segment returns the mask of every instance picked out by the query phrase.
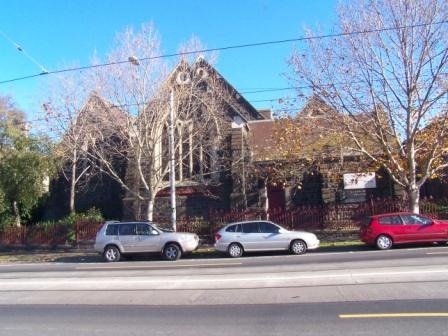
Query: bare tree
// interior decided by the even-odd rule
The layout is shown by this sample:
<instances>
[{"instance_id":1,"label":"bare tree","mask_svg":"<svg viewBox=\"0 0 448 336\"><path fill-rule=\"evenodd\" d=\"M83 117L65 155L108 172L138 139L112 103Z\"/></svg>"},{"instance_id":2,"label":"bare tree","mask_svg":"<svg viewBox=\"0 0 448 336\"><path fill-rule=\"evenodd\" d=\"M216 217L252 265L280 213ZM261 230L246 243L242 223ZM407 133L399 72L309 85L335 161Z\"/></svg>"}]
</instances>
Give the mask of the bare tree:
<instances>
[{"instance_id":1,"label":"bare tree","mask_svg":"<svg viewBox=\"0 0 448 336\"><path fill-rule=\"evenodd\" d=\"M206 50L207 48L200 39L198 36L192 35L185 43L181 44L177 51L180 55L180 59L186 62L190 63L194 63L199 58L206 58L202 50ZM208 53L207 53L206 57L209 64L213 65L217 62L218 58L218 51L213 51Z\"/></svg>"},{"instance_id":2,"label":"bare tree","mask_svg":"<svg viewBox=\"0 0 448 336\"><path fill-rule=\"evenodd\" d=\"M47 130L59 142L55 148L55 153L59 160L60 164L60 171L69 184L69 210L71 214L76 212L75 200L76 194L80 188L87 185L90 179L94 174L94 170L91 164L86 159L85 151L87 144L87 136L91 130L91 118L87 115L92 110L91 105L96 103L94 102L99 99L93 92L94 85L83 73L69 73L65 74L59 74L54 77L49 87L49 95L42 104L42 108L45 118Z\"/></svg>"},{"instance_id":3,"label":"bare tree","mask_svg":"<svg viewBox=\"0 0 448 336\"><path fill-rule=\"evenodd\" d=\"M223 94L219 84L219 78L210 75L207 68L208 63L201 59L191 65L182 59L171 74L167 71L168 66L161 58L160 39L153 24L145 24L138 33L129 28L117 36L116 44L105 61L114 65L95 71L95 82L99 83L98 91L109 103L110 108L116 107L125 112L118 120L110 115L101 114L89 136L90 140L86 153L99 169L115 179L129 195L147 204L145 218L152 221L155 198L158 192L167 186L168 158L167 130L170 125L168 120L170 108L174 108L175 114L174 124L176 135L175 149L177 166L177 181L183 182L203 179L215 169L219 171L217 167L217 153L218 143L224 139L221 134L224 123L220 108ZM125 164L128 170L126 176L121 175L118 162ZM131 60L128 64L112 64L125 59Z\"/></svg>"},{"instance_id":4,"label":"bare tree","mask_svg":"<svg viewBox=\"0 0 448 336\"><path fill-rule=\"evenodd\" d=\"M384 167L395 183L404 189L411 211L419 212L419 190L426 180L448 165L439 159L447 152L443 144L447 130L447 110L446 106L447 90L448 50L446 39L448 35L448 3L444 0L361 0L344 4L339 7L339 23L340 37L309 39L303 50L295 49L290 57L291 79L294 84L300 86L306 85L327 104L331 107L324 118L328 118L337 131L350 138L349 149L363 154L376 165ZM421 135L430 124L432 137ZM299 94L307 93L302 90Z\"/></svg>"}]
</instances>

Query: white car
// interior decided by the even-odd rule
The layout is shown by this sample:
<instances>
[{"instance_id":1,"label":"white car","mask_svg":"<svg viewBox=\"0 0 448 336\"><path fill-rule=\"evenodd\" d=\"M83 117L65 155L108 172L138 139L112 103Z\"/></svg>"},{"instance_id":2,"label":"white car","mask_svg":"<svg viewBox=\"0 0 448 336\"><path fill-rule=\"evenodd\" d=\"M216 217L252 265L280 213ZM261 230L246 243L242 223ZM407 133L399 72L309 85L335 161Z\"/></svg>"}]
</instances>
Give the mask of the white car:
<instances>
[{"instance_id":1,"label":"white car","mask_svg":"<svg viewBox=\"0 0 448 336\"><path fill-rule=\"evenodd\" d=\"M290 231L270 221L256 220L248 221L228 224L215 234L215 248L219 251L227 253L231 257L241 257L245 252L287 250L294 254L303 254L308 250L319 248L319 241L315 234L301 231Z\"/></svg>"},{"instance_id":2,"label":"white car","mask_svg":"<svg viewBox=\"0 0 448 336\"><path fill-rule=\"evenodd\" d=\"M176 260L180 258L182 254L190 252L196 249L199 243L199 238L196 234L179 232L172 232L159 228L156 224L147 222L106 222L97 233L94 247L97 252L101 253L107 262L115 262L120 261L121 255L154 252L159 253L167 260Z\"/></svg>"}]
</instances>

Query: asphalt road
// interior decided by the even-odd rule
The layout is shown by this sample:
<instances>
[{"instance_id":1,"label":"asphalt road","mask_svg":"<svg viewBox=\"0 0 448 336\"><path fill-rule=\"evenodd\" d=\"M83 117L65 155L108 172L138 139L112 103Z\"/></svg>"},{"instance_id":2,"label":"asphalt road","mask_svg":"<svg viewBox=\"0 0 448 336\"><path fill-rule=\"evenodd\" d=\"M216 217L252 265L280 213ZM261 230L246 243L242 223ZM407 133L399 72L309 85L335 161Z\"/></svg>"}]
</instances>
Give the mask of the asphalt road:
<instances>
[{"instance_id":1,"label":"asphalt road","mask_svg":"<svg viewBox=\"0 0 448 336\"><path fill-rule=\"evenodd\" d=\"M45 335L49 336L100 335L181 335L185 336L210 335L317 335L321 336L358 335L411 335L439 336L448 335L448 300L436 300L432 301L420 300L417 301L387 301L340 303L278 304L274 305L190 306L171 306L159 307L137 306L91 306L81 305L67 306L63 305L39 306L32 305L0 306L0 335Z\"/></svg>"},{"instance_id":2,"label":"asphalt road","mask_svg":"<svg viewBox=\"0 0 448 336\"><path fill-rule=\"evenodd\" d=\"M378 251L370 249L319 251L300 256L281 254L259 254L237 259L223 258L193 258L172 262L156 260L144 260L115 263L87 263L1 264L0 269L0 335L144 335L231 335L376 335L385 333L391 335L448 335L448 245Z\"/></svg>"},{"instance_id":3,"label":"asphalt road","mask_svg":"<svg viewBox=\"0 0 448 336\"><path fill-rule=\"evenodd\" d=\"M220 254L214 254L204 257L187 256L176 262L165 262L154 256L150 255L116 263L105 263L96 258L89 258L84 262L74 262L77 258L61 258L58 262L29 264L0 264L0 274L12 272L61 272L83 270L88 270L92 272L107 270L140 270L144 269L153 270L199 268L208 268L225 267L229 265L238 266L242 268L280 266L295 266L300 265L310 267L314 265L320 265L325 268L332 264L341 264L345 267L359 267L356 263L373 262L404 265L409 264L430 263L448 259L448 246L435 246L427 245L418 247L412 246L398 247L385 251L376 250L366 246L345 247L321 249L299 256L290 255L286 253L253 253L237 259L232 259Z\"/></svg>"}]
</instances>

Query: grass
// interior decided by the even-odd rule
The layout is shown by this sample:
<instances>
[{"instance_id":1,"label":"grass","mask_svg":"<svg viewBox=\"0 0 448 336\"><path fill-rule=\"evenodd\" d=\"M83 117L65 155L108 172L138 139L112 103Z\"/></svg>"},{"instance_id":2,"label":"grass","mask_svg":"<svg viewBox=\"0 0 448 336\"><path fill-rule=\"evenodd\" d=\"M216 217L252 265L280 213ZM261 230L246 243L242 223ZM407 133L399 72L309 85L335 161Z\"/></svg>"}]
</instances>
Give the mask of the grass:
<instances>
[{"instance_id":1,"label":"grass","mask_svg":"<svg viewBox=\"0 0 448 336\"><path fill-rule=\"evenodd\" d=\"M320 247L343 247L356 246L365 245L362 241L358 240L347 240L349 241L345 241L329 242L323 241L320 243Z\"/></svg>"}]
</instances>

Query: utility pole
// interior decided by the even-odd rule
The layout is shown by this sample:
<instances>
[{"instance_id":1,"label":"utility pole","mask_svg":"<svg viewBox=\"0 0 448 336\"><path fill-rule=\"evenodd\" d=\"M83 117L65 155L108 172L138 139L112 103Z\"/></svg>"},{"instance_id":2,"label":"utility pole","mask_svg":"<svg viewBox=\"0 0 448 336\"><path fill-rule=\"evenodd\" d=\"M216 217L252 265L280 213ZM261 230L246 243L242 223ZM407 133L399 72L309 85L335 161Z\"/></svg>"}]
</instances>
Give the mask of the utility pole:
<instances>
[{"instance_id":1,"label":"utility pole","mask_svg":"<svg viewBox=\"0 0 448 336\"><path fill-rule=\"evenodd\" d=\"M175 181L176 177L175 166L175 154L174 131L175 127L174 122L174 89L171 89L170 96L170 105L169 128L169 150L170 154L169 175L170 188L171 220L172 227L175 233L176 231L176 190Z\"/></svg>"},{"instance_id":2,"label":"utility pole","mask_svg":"<svg viewBox=\"0 0 448 336\"><path fill-rule=\"evenodd\" d=\"M176 178L175 167L175 151L174 132L175 128L174 117L174 108L175 110L174 101L174 88L171 88L170 95L170 100L169 123L168 131L169 139L169 174L170 192L171 220L172 228L176 233L176 189L175 182ZM128 56L128 62L136 66L140 65L139 59L135 56Z\"/></svg>"}]
</instances>

